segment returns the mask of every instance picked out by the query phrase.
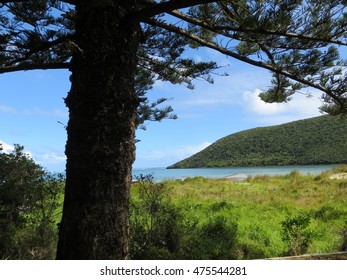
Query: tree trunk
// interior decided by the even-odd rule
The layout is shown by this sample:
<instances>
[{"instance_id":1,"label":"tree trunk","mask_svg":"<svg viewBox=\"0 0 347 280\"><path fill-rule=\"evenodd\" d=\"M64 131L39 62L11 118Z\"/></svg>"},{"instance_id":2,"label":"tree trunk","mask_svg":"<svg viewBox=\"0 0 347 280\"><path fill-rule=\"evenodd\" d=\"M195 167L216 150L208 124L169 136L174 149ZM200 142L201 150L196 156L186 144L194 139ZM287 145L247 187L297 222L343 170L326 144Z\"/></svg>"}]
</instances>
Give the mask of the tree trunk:
<instances>
[{"instance_id":1,"label":"tree trunk","mask_svg":"<svg viewBox=\"0 0 347 280\"><path fill-rule=\"evenodd\" d=\"M68 134L66 149L67 160L65 197L62 221L60 225L57 259L127 259L129 255L129 193L131 181L131 170L135 157L135 146L134 141L136 112L138 101L134 89L134 77L137 63L136 56L138 45L139 26L131 23L124 23L119 20L134 7L136 1L98 0L83 0L76 4L76 45L71 46L76 50L71 63L71 89L65 102L69 110L70 117L67 130Z\"/></svg>"}]
</instances>

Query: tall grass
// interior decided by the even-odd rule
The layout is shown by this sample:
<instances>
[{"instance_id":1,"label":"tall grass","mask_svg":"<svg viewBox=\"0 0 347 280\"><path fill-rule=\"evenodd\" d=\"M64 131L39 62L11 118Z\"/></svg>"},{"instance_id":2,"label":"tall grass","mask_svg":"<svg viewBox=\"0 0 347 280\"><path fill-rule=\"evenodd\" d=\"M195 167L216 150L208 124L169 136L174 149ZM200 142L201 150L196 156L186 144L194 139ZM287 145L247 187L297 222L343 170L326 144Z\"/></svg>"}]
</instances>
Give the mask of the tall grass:
<instances>
[{"instance_id":1,"label":"tall grass","mask_svg":"<svg viewBox=\"0 0 347 280\"><path fill-rule=\"evenodd\" d=\"M190 229L190 242L194 234L203 238L201 233L206 225L212 225L217 221L223 221L223 227L235 230L233 243L229 240L230 254L220 253L219 258L250 259L283 256L289 254L291 248L285 240L282 226L285 221L302 213L310 222L305 225L305 230L315 233L306 245L301 247L305 249L305 253L325 253L339 251L346 238L347 204L347 179L335 180L329 179L330 174L347 170L345 166L319 175L304 175L297 171L285 176L258 176L242 182L234 182L220 179L194 178L189 178L184 181L167 181L162 183L170 190L170 202L179 212L186 224L194 224L194 228ZM139 186L135 184L132 189L132 199L135 204L139 197ZM205 237L204 242L213 252L213 246L220 248L221 244L210 242ZM179 255L171 255L171 258L182 257L182 247ZM204 258L214 258L209 255L205 252ZM183 258L193 258L194 256L187 254ZM182 240L186 240L188 245L187 236L181 236Z\"/></svg>"}]
</instances>

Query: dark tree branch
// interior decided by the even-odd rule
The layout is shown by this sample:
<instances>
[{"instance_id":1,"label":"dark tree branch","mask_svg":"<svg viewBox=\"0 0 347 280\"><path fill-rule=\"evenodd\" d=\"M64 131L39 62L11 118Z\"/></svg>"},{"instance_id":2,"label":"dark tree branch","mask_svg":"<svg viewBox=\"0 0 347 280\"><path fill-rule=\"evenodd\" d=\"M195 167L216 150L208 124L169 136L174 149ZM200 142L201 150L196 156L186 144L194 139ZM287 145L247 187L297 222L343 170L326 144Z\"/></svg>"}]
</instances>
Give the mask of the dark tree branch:
<instances>
[{"instance_id":1,"label":"dark tree branch","mask_svg":"<svg viewBox=\"0 0 347 280\"><path fill-rule=\"evenodd\" d=\"M29 0L0 0L0 4L13 3L21 2L25 2Z\"/></svg>"},{"instance_id":2,"label":"dark tree branch","mask_svg":"<svg viewBox=\"0 0 347 280\"><path fill-rule=\"evenodd\" d=\"M58 69L69 69L70 65L70 63L32 63L34 64L26 63L22 63L24 64L19 64L17 65L4 67L0 68L0 74L14 72L20 71L35 70L39 70Z\"/></svg>"},{"instance_id":3,"label":"dark tree branch","mask_svg":"<svg viewBox=\"0 0 347 280\"><path fill-rule=\"evenodd\" d=\"M31 0L0 0L0 4L15 3L26 2L33 1Z\"/></svg>"},{"instance_id":4,"label":"dark tree branch","mask_svg":"<svg viewBox=\"0 0 347 280\"><path fill-rule=\"evenodd\" d=\"M158 3L154 1L150 0L143 0L142 3L147 6L147 7L134 12L127 15L126 19L129 20L136 21L140 22L157 15L168 12L173 10L180 9L202 4L206 4L220 1L216 0L189 0L191 1L183 0L174 0L163 2Z\"/></svg>"},{"instance_id":5,"label":"dark tree branch","mask_svg":"<svg viewBox=\"0 0 347 280\"><path fill-rule=\"evenodd\" d=\"M31 0L0 0L0 4L15 3L26 2L33 1ZM59 1L74 5L76 4L76 0L59 0Z\"/></svg>"},{"instance_id":6,"label":"dark tree branch","mask_svg":"<svg viewBox=\"0 0 347 280\"><path fill-rule=\"evenodd\" d=\"M245 56L239 54L214 43L203 39L185 30L174 25L154 20L155 19L147 19L146 23L163 28L171 32L184 36L189 39L201 45L215 50L221 53L251 65L266 69L272 72L286 77L310 87L315 88L325 93L336 101L340 104L341 100L336 96L330 90L323 86L312 82L302 77L293 74L275 66L264 63L260 61L256 61Z\"/></svg>"},{"instance_id":7,"label":"dark tree branch","mask_svg":"<svg viewBox=\"0 0 347 280\"><path fill-rule=\"evenodd\" d=\"M335 40L336 39L326 37L326 38L297 33L289 32L285 32L277 30L261 29L262 28L257 29L241 27L219 26L214 26L212 29L217 33L222 30L225 31L225 30L242 32L249 33L256 33L260 34L269 35L282 36L290 38L294 38L313 41L317 42L321 42L330 43L334 44L347 46L347 41Z\"/></svg>"},{"instance_id":8,"label":"dark tree branch","mask_svg":"<svg viewBox=\"0 0 347 280\"><path fill-rule=\"evenodd\" d=\"M77 0L59 0L62 2L68 3L69 4L76 5Z\"/></svg>"},{"instance_id":9,"label":"dark tree branch","mask_svg":"<svg viewBox=\"0 0 347 280\"><path fill-rule=\"evenodd\" d=\"M35 48L31 49L27 52L26 52L24 56L13 61L11 61L4 66L9 66L13 65L17 63L23 62L28 59L33 55L39 52L48 50L50 48L63 43L69 43L73 38L72 34L71 36L67 36L61 37L53 41L45 42L44 42L39 46Z\"/></svg>"},{"instance_id":10,"label":"dark tree branch","mask_svg":"<svg viewBox=\"0 0 347 280\"><path fill-rule=\"evenodd\" d=\"M205 29L227 37L237 39L237 37L231 34L226 32L227 31L239 32L252 33L267 35L272 35L308 40L318 42L323 42L330 43L347 46L347 41L336 40L332 38L327 38L312 36L304 34L289 32L285 32L277 30L271 30L259 28L252 28L240 27L242 26L237 27L213 25L194 18L181 12L177 10L173 10L167 13L185 21L192 24L197 25Z\"/></svg>"}]
</instances>

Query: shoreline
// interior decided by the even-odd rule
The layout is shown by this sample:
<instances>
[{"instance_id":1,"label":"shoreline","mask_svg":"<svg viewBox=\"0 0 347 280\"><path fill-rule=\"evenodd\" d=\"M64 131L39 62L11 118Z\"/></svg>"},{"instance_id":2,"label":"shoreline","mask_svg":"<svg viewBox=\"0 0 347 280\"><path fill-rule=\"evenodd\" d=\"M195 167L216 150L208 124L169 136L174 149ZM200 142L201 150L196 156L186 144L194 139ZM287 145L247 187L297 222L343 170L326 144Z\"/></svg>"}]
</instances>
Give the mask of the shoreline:
<instances>
[{"instance_id":1,"label":"shoreline","mask_svg":"<svg viewBox=\"0 0 347 280\"><path fill-rule=\"evenodd\" d=\"M158 182L168 180L180 180L191 177L201 177L219 179L229 178L238 180L244 178L258 176L269 176L286 175L296 170L303 174L312 174L317 175L325 171L331 170L341 165L333 164L324 165L280 166L270 166L248 167L215 168L202 168L180 169L151 168L133 169L133 179L140 175L147 175L149 174L153 176L154 181Z\"/></svg>"}]
</instances>

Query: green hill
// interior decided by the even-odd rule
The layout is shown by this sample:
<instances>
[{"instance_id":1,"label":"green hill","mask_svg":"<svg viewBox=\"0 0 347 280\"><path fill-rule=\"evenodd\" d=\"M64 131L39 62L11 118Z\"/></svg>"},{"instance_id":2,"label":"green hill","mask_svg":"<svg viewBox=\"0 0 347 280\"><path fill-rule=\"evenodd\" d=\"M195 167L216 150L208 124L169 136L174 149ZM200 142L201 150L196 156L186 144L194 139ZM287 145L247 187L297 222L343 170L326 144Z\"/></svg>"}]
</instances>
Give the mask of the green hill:
<instances>
[{"instance_id":1,"label":"green hill","mask_svg":"<svg viewBox=\"0 0 347 280\"><path fill-rule=\"evenodd\" d=\"M198 153L167 168L183 168L216 167L251 166L286 165L330 164L347 163L347 119L342 119L338 117L324 116L309 119L297 121L280 125L274 126L251 129L229 135L217 141L205 149Z\"/></svg>"}]
</instances>

